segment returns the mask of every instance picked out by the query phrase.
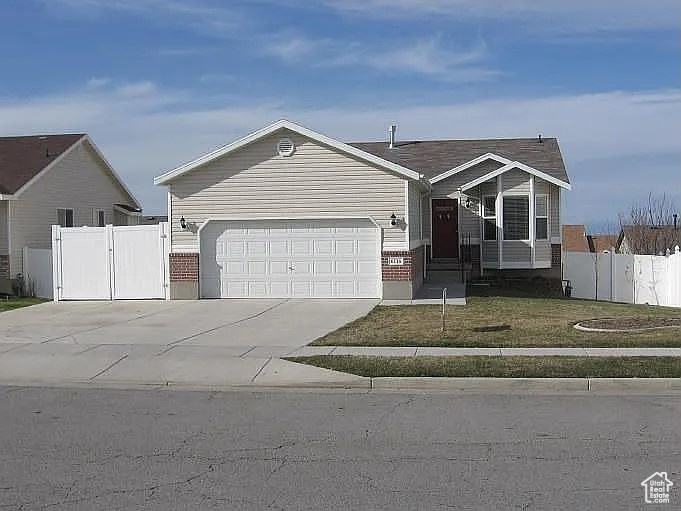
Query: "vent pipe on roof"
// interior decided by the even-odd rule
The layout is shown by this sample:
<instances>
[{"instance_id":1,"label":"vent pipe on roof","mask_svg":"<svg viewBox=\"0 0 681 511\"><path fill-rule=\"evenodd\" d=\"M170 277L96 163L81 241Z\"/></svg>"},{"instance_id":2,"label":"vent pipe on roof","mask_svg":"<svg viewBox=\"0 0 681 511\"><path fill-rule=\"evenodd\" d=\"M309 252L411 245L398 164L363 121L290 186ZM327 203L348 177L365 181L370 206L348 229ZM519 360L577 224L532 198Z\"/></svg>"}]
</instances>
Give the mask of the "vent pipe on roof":
<instances>
[{"instance_id":1,"label":"vent pipe on roof","mask_svg":"<svg viewBox=\"0 0 681 511\"><path fill-rule=\"evenodd\" d=\"M394 123L389 126L389 148L394 148L395 144L395 136L397 127Z\"/></svg>"},{"instance_id":2,"label":"vent pipe on roof","mask_svg":"<svg viewBox=\"0 0 681 511\"><path fill-rule=\"evenodd\" d=\"M677 230L677 219L678 215L675 213L673 214L674 230Z\"/></svg>"},{"instance_id":3,"label":"vent pipe on roof","mask_svg":"<svg viewBox=\"0 0 681 511\"><path fill-rule=\"evenodd\" d=\"M540 133L538 136L538 141L539 143L543 143L542 135Z\"/></svg>"}]
</instances>

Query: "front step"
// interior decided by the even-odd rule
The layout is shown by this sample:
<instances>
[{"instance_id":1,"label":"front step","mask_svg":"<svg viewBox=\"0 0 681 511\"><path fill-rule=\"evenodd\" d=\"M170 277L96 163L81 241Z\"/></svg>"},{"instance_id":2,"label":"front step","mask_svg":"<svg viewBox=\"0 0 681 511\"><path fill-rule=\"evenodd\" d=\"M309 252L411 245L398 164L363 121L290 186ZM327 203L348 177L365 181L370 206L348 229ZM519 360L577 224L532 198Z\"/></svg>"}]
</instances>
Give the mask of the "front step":
<instances>
[{"instance_id":1,"label":"front step","mask_svg":"<svg viewBox=\"0 0 681 511\"><path fill-rule=\"evenodd\" d=\"M436 259L433 259L428 263L426 267L428 271L455 271L461 269L461 264L459 260L454 258L440 258Z\"/></svg>"}]
</instances>

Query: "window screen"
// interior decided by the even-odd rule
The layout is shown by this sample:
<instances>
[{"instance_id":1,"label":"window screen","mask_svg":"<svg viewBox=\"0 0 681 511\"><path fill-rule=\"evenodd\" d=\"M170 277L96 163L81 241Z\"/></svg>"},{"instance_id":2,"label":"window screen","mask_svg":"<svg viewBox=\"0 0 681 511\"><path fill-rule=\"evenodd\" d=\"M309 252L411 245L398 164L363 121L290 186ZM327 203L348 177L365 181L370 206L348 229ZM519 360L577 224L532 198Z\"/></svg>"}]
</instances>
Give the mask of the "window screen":
<instances>
[{"instance_id":1,"label":"window screen","mask_svg":"<svg viewBox=\"0 0 681 511\"><path fill-rule=\"evenodd\" d=\"M529 196L507 196L503 198L503 220L504 240L529 240Z\"/></svg>"}]
</instances>

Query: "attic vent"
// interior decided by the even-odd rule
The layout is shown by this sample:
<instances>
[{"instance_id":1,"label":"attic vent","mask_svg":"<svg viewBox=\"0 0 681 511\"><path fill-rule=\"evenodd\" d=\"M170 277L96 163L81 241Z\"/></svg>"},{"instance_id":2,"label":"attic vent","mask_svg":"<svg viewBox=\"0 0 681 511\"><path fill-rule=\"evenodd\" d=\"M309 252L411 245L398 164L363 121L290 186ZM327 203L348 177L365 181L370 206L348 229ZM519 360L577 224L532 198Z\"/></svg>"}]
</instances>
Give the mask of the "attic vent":
<instances>
[{"instance_id":1,"label":"attic vent","mask_svg":"<svg viewBox=\"0 0 681 511\"><path fill-rule=\"evenodd\" d=\"M280 156L287 157L292 155L295 150L295 146L293 141L289 138L283 138L278 141L277 146L277 151Z\"/></svg>"}]
</instances>

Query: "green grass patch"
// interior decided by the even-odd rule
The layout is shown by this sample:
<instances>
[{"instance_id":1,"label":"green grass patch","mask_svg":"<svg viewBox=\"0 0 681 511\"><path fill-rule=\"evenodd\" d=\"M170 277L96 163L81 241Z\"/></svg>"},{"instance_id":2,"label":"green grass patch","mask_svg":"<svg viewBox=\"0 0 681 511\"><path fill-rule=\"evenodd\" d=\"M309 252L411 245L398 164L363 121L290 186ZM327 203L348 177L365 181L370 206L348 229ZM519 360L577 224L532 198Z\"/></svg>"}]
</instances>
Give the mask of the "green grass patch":
<instances>
[{"instance_id":1,"label":"green grass patch","mask_svg":"<svg viewBox=\"0 0 681 511\"><path fill-rule=\"evenodd\" d=\"M292 357L287 360L367 377L493 377L516 378L566 378L570 377L589 378L681 378L681 357L576 357L562 356L540 357L494 357L476 356L454 357L394 357L340 356L326 355L307 357Z\"/></svg>"},{"instance_id":2,"label":"green grass patch","mask_svg":"<svg viewBox=\"0 0 681 511\"><path fill-rule=\"evenodd\" d=\"M445 332L441 331L441 306L433 305L407 306L378 306L367 315L315 341L315 345L384 346L502 347L681 347L681 332L677 329L655 330L643 332L583 332L573 328L574 323L593 318L681 318L681 309L654 306L618 304L574 299L491 296L468 297L466 306L447 306Z\"/></svg>"},{"instance_id":3,"label":"green grass patch","mask_svg":"<svg viewBox=\"0 0 681 511\"><path fill-rule=\"evenodd\" d=\"M10 298L8 299L0 298L0 312L2 312L15 309L33 305L44 302L44 299L36 298Z\"/></svg>"}]
</instances>

